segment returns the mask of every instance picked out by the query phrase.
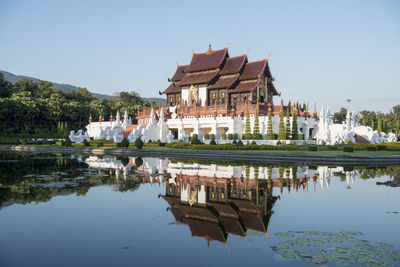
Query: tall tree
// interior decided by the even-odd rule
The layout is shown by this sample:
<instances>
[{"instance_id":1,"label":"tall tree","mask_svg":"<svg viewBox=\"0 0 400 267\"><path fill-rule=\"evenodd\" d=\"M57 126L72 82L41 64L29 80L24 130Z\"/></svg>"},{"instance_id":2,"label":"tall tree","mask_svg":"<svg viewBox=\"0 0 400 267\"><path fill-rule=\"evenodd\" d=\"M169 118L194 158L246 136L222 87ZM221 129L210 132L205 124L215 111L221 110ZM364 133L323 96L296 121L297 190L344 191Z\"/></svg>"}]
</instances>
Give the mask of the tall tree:
<instances>
[{"instance_id":1,"label":"tall tree","mask_svg":"<svg viewBox=\"0 0 400 267\"><path fill-rule=\"evenodd\" d=\"M270 107L268 110L268 117L267 128L267 132L265 138L265 139L270 140L276 139L274 137L272 123L272 112Z\"/></svg>"},{"instance_id":2,"label":"tall tree","mask_svg":"<svg viewBox=\"0 0 400 267\"><path fill-rule=\"evenodd\" d=\"M280 110L280 116L279 127L278 136L278 140L285 140L286 138L286 133L285 129L284 116L283 105L281 105Z\"/></svg>"},{"instance_id":3,"label":"tall tree","mask_svg":"<svg viewBox=\"0 0 400 267\"><path fill-rule=\"evenodd\" d=\"M285 127L286 131L286 140L290 140L291 138L291 127L289 113L289 106L288 106L286 114L286 123Z\"/></svg>"},{"instance_id":4,"label":"tall tree","mask_svg":"<svg viewBox=\"0 0 400 267\"><path fill-rule=\"evenodd\" d=\"M294 109L293 117L292 122L292 140L298 140L299 138L298 132L297 115L297 109Z\"/></svg>"}]
</instances>

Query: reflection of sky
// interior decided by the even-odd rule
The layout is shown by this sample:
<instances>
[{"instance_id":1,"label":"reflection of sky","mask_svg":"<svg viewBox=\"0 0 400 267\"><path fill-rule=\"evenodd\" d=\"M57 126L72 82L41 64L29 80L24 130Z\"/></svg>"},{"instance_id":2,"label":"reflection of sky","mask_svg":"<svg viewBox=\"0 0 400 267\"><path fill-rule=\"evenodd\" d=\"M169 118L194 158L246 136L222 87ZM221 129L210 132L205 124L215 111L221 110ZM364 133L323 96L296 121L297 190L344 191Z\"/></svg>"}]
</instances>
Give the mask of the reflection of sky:
<instances>
[{"instance_id":1,"label":"reflection of sky","mask_svg":"<svg viewBox=\"0 0 400 267\"><path fill-rule=\"evenodd\" d=\"M357 178L348 190L347 184L338 177L331 177L329 188L321 189L318 183L315 192L311 181L308 190L291 191L289 195L286 189L273 207L274 212L268 227L270 240L263 235L251 234L247 237L250 245L241 237L228 235L228 250L223 243L212 242L208 250L205 239L199 238L190 239L191 234L188 227L183 225L175 225L172 214L166 210L168 204L157 196L165 193L165 185L141 185L137 191L122 193L114 190L114 186L104 186L92 187L85 196L70 195L52 198L49 202L26 205L14 205L0 209L0 266L88 266L153 266L157 265L176 266L220 266L224 265L239 266L254 264L276 264L270 246L280 240L273 235L276 232L306 230L335 232L344 230L359 231L364 234L362 238L371 241L383 241L394 245L400 250L400 237L398 229L400 222L400 214L385 213L389 211L400 211L398 205L400 198L399 189L385 186L375 186L376 181L387 181L388 177L364 180ZM307 264L297 261L280 263L278 264L302 266ZM274 188L274 195L278 194L280 188Z\"/></svg>"}]
</instances>

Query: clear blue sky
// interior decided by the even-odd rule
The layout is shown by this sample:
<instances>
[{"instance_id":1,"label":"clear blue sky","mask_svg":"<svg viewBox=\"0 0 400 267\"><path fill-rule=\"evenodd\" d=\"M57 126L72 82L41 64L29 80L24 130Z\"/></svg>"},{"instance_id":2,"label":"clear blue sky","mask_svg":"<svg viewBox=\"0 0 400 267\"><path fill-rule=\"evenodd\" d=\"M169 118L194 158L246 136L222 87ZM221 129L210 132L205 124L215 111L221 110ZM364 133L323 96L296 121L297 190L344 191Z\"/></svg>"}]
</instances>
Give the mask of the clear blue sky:
<instances>
[{"instance_id":1,"label":"clear blue sky","mask_svg":"<svg viewBox=\"0 0 400 267\"><path fill-rule=\"evenodd\" d=\"M167 79L174 73L177 61L181 64L189 63L193 49L197 52L205 51L210 40L214 49L225 47L230 41L230 56L241 55L249 48L249 60L257 60L265 57L271 51L270 64L276 87L280 91L285 102L289 99L309 102L311 107L316 101L319 109L321 105L329 106L334 110L346 105L345 99L352 98L351 109L371 109L387 112L393 105L400 104L400 1L258 1L137 1L18 1L0 0L0 69L21 75L26 75L52 81L86 87L93 92L112 94L119 91L136 91L147 97L158 97L158 91L168 87Z\"/></svg>"}]
</instances>

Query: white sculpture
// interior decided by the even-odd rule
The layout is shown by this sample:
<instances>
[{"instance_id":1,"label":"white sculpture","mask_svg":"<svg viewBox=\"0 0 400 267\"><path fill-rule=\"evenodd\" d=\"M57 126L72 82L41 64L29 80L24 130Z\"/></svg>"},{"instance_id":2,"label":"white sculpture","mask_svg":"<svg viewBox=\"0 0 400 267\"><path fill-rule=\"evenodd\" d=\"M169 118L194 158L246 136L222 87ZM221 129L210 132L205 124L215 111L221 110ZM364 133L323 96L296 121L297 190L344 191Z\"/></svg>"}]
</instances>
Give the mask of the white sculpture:
<instances>
[{"instance_id":1,"label":"white sculpture","mask_svg":"<svg viewBox=\"0 0 400 267\"><path fill-rule=\"evenodd\" d=\"M83 133L83 130L79 129L77 134L75 134L75 131L70 131L69 139L74 143L82 143L84 140L89 141L90 139L90 138L87 132Z\"/></svg>"},{"instance_id":2,"label":"white sculpture","mask_svg":"<svg viewBox=\"0 0 400 267\"><path fill-rule=\"evenodd\" d=\"M329 145L345 143L350 141L354 143L356 142L355 135L363 137L367 141L374 144L386 142L396 142L396 136L392 133L389 134L383 133L379 136L378 132L373 130L371 127L367 126L360 125L357 121L355 111L351 116L348 111L346 117L346 122L339 124L333 124L330 119L329 108L325 114L324 109L322 106L321 112L319 116L319 122L316 137L318 145L324 142Z\"/></svg>"},{"instance_id":3,"label":"white sculpture","mask_svg":"<svg viewBox=\"0 0 400 267\"><path fill-rule=\"evenodd\" d=\"M174 137L174 136L171 131L172 130L170 130L167 136L167 142L170 143L173 141Z\"/></svg>"}]
</instances>

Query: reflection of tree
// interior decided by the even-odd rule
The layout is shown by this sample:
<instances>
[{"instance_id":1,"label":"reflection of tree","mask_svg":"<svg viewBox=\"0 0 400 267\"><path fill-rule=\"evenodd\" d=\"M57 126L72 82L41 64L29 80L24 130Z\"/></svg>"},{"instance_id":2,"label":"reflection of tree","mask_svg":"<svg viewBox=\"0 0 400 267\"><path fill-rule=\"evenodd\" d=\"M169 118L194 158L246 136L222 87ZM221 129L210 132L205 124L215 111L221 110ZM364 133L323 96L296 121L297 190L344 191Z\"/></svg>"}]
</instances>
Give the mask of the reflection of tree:
<instances>
[{"instance_id":1,"label":"reflection of tree","mask_svg":"<svg viewBox=\"0 0 400 267\"><path fill-rule=\"evenodd\" d=\"M34 202L45 202L58 195L63 194L63 195L76 193L77 196L84 196L92 186L100 184L116 185L121 192L130 191L134 191L139 188L142 179L132 178L125 180L118 180L110 175L104 175L103 171L99 171L98 173L88 172L87 165L69 156L49 154L40 154L40 156L29 154L3 153L0 157L0 207L6 203L9 205L14 203L27 204Z\"/></svg>"}]
</instances>

